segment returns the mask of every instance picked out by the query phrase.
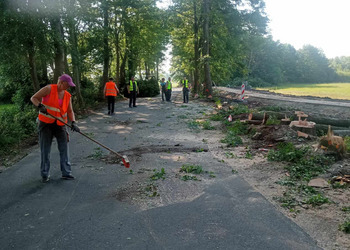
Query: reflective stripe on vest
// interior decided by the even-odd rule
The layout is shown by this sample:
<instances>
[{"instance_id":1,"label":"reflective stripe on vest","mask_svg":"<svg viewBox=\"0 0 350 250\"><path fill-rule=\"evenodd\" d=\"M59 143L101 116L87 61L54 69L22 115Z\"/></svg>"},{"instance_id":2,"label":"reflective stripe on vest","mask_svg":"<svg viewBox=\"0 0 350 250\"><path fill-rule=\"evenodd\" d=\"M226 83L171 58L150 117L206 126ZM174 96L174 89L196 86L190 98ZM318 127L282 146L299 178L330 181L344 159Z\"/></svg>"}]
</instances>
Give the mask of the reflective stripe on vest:
<instances>
[{"instance_id":1,"label":"reflective stripe on vest","mask_svg":"<svg viewBox=\"0 0 350 250\"><path fill-rule=\"evenodd\" d=\"M182 80L182 84L184 85L184 87L188 88L188 80L186 80L186 83L185 80ZM185 86L184 84L185 83Z\"/></svg>"},{"instance_id":2,"label":"reflective stripe on vest","mask_svg":"<svg viewBox=\"0 0 350 250\"><path fill-rule=\"evenodd\" d=\"M133 84L131 80L130 79L130 84L129 91L133 91ZM134 81L135 85L135 92L137 89L137 83L138 82Z\"/></svg>"},{"instance_id":3,"label":"reflective stripe on vest","mask_svg":"<svg viewBox=\"0 0 350 250\"><path fill-rule=\"evenodd\" d=\"M67 123L68 121L68 117L67 112L71 97L71 94L65 90L63 100L62 107L59 106L58 96L57 85L55 84L51 84L51 89L50 93L47 98L43 98L42 103L46 108L48 113L54 116L59 118L63 121ZM39 113L38 117L40 121L47 123L54 123L56 119L55 119L50 116L40 112ZM58 120L56 121L58 126L64 126L64 123L63 123Z\"/></svg>"},{"instance_id":4,"label":"reflective stripe on vest","mask_svg":"<svg viewBox=\"0 0 350 250\"><path fill-rule=\"evenodd\" d=\"M106 85L106 96L117 96L117 91L115 87L115 83L111 81L112 82L107 82Z\"/></svg>"},{"instance_id":5,"label":"reflective stripe on vest","mask_svg":"<svg viewBox=\"0 0 350 250\"><path fill-rule=\"evenodd\" d=\"M168 86L167 89L169 90L173 89L172 88L171 82L167 81Z\"/></svg>"}]
</instances>

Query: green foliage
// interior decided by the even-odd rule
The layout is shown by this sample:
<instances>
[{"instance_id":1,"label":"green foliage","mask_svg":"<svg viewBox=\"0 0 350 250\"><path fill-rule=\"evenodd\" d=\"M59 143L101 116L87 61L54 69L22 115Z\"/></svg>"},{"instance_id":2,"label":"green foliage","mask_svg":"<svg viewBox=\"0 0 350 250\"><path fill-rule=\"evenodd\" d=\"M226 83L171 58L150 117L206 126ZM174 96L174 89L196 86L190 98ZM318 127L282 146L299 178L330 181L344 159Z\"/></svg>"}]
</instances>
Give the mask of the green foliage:
<instances>
[{"instance_id":1,"label":"green foliage","mask_svg":"<svg viewBox=\"0 0 350 250\"><path fill-rule=\"evenodd\" d=\"M200 131L200 127L198 126L200 126L200 122L198 122L194 120L193 121L189 121L188 123L188 127L192 130L196 132L199 132Z\"/></svg>"},{"instance_id":2,"label":"green foliage","mask_svg":"<svg viewBox=\"0 0 350 250\"><path fill-rule=\"evenodd\" d=\"M346 149L346 151L350 152L350 136L345 136L344 141Z\"/></svg>"},{"instance_id":3,"label":"green foliage","mask_svg":"<svg viewBox=\"0 0 350 250\"><path fill-rule=\"evenodd\" d=\"M231 114L236 115L242 114L246 114L250 112L248 106L241 104L237 104L239 105L234 105L233 108L233 110L228 112Z\"/></svg>"},{"instance_id":4,"label":"green foliage","mask_svg":"<svg viewBox=\"0 0 350 250\"><path fill-rule=\"evenodd\" d=\"M304 202L306 202L306 204L310 204L314 207L315 206L319 206L326 203L330 203L329 199L326 197L325 197L321 194L317 194L312 196Z\"/></svg>"},{"instance_id":5,"label":"green foliage","mask_svg":"<svg viewBox=\"0 0 350 250\"><path fill-rule=\"evenodd\" d=\"M211 125L210 121L205 121L201 123L202 126L204 130L215 130L215 127Z\"/></svg>"},{"instance_id":6,"label":"green foliage","mask_svg":"<svg viewBox=\"0 0 350 250\"><path fill-rule=\"evenodd\" d=\"M35 134L37 126L36 123L37 111L31 106L25 106L22 110L18 105L14 105L9 107L5 109L0 110L0 142L1 154L6 153L5 150L7 147L16 143L20 143L24 139Z\"/></svg>"},{"instance_id":7,"label":"green foliage","mask_svg":"<svg viewBox=\"0 0 350 250\"><path fill-rule=\"evenodd\" d=\"M220 142L225 143L226 143L228 147L229 146L235 147L239 145L243 144L242 138L236 134L236 133L232 131L228 131L228 133L227 133L225 138L220 141Z\"/></svg>"},{"instance_id":8,"label":"green foliage","mask_svg":"<svg viewBox=\"0 0 350 250\"><path fill-rule=\"evenodd\" d=\"M268 154L268 160L273 161L283 161L291 163L284 167L289 171L291 179L300 179L309 180L313 177L325 172L334 161L334 159L327 157L323 155L313 154L309 147L303 147L298 149L291 143L279 143L277 146L277 150L271 150Z\"/></svg>"},{"instance_id":9,"label":"green foliage","mask_svg":"<svg viewBox=\"0 0 350 250\"><path fill-rule=\"evenodd\" d=\"M156 80L157 79L152 78L148 80L138 81L137 80L140 93L140 97L153 97L159 94L159 86Z\"/></svg>"},{"instance_id":10,"label":"green foliage","mask_svg":"<svg viewBox=\"0 0 350 250\"><path fill-rule=\"evenodd\" d=\"M216 114L215 114L211 116L210 117L209 119L213 121L220 121L224 120L224 116L222 114L218 113Z\"/></svg>"},{"instance_id":11,"label":"green foliage","mask_svg":"<svg viewBox=\"0 0 350 250\"><path fill-rule=\"evenodd\" d=\"M94 151L90 156L89 154L88 158L95 159L101 159L102 155L103 157L103 152L101 148L100 147L96 147L95 149L94 147Z\"/></svg>"},{"instance_id":12,"label":"green foliage","mask_svg":"<svg viewBox=\"0 0 350 250\"><path fill-rule=\"evenodd\" d=\"M339 226L339 230L344 232L345 233L349 234L350 232L350 219L347 220L343 222L345 223L340 224Z\"/></svg>"},{"instance_id":13,"label":"green foliage","mask_svg":"<svg viewBox=\"0 0 350 250\"><path fill-rule=\"evenodd\" d=\"M288 208L290 209L295 207L299 204L295 197L288 193L284 193L283 196L284 197L274 197L274 199L280 202L282 207Z\"/></svg>"},{"instance_id":14,"label":"green foliage","mask_svg":"<svg viewBox=\"0 0 350 250\"><path fill-rule=\"evenodd\" d=\"M227 130L228 131L234 133L238 135L244 135L248 133L248 128L247 124L243 123L239 120L235 120L237 121L226 123L228 125Z\"/></svg>"},{"instance_id":15,"label":"green foliage","mask_svg":"<svg viewBox=\"0 0 350 250\"><path fill-rule=\"evenodd\" d=\"M344 208L343 206L341 210L344 212L350 212L350 206L344 206Z\"/></svg>"},{"instance_id":16,"label":"green foliage","mask_svg":"<svg viewBox=\"0 0 350 250\"><path fill-rule=\"evenodd\" d=\"M181 167L180 172L191 173L199 174L203 172L202 166L198 165L193 165L185 164Z\"/></svg>"},{"instance_id":17,"label":"green foliage","mask_svg":"<svg viewBox=\"0 0 350 250\"><path fill-rule=\"evenodd\" d=\"M309 148L305 147L298 149L291 143L279 143L277 146L277 150L270 150L268 154L268 160L273 161L278 161L295 162L299 161L308 151L309 153Z\"/></svg>"},{"instance_id":18,"label":"green foliage","mask_svg":"<svg viewBox=\"0 0 350 250\"><path fill-rule=\"evenodd\" d=\"M160 172L155 169L154 170L153 169L154 173L150 178L153 180L165 179L164 175L166 174L164 168L163 169L162 167Z\"/></svg>"},{"instance_id":19,"label":"green foliage","mask_svg":"<svg viewBox=\"0 0 350 250\"><path fill-rule=\"evenodd\" d=\"M334 161L334 159L327 157L323 155L316 155L310 154L294 164L286 166L286 168L289 172L290 173L290 177L296 179L302 179L308 181L314 177L318 176L320 174L324 173Z\"/></svg>"},{"instance_id":20,"label":"green foliage","mask_svg":"<svg viewBox=\"0 0 350 250\"><path fill-rule=\"evenodd\" d=\"M279 125L281 121L275 116L271 115L273 116L270 116L266 123L266 125Z\"/></svg>"},{"instance_id":21,"label":"green foliage","mask_svg":"<svg viewBox=\"0 0 350 250\"><path fill-rule=\"evenodd\" d=\"M199 179L195 176L193 176L185 175L181 177L181 180L186 181L190 180L199 181Z\"/></svg>"}]
</instances>

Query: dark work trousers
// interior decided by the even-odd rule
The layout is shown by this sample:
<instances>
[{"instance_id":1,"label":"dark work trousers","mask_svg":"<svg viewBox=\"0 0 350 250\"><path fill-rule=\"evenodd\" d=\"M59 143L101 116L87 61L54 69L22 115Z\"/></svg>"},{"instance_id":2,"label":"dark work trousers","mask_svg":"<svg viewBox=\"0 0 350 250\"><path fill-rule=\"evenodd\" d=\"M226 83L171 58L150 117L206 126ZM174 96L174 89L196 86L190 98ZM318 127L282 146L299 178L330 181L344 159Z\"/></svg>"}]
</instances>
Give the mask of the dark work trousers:
<instances>
[{"instance_id":1,"label":"dark work trousers","mask_svg":"<svg viewBox=\"0 0 350 250\"><path fill-rule=\"evenodd\" d=\"M130 91L129 108L130 106L131 108L133 104L133 107L136 107L136 98L137 92L135 91Z\"/></svg>"},{"instance_id":2,"label":"dark work trousers","mask_svg":"<svg viewBox=\"0 0 350 250\"><path fill-rule=\"evenodd\" d=\"M68 149L67 132L65 126L59 126L56 122L51 124L46 123L39 121L39 127L38 125L39 135L39 140L41 152L41 177L48 177L50 168L50 156L51 148L53 137L56 137L60 156L60 165L62 176L66 176L71 174L71 165L69 161Z\"/></svg>"},{"instance_id":3,"label":"dark work trousers","mask_svg":"<svg viewBox=\"0 0 350 250\"><path fill-rule=\"evenodd\" d=\"M164 101L164 97L167 98L167 95L165 86L162 86L162 101Z\"/></svg>"},{"instance_id":4,"label":"dark work trousers","mask_svg":"<svg viewBox=\"0 0 350 250\"><path fill-rule=\"evenodd\" d=\"M107 96L108 104L108 114L113 114L114 112L115 100L115 96Z\"/></svg>"},{"instance_id":5,"label":"dark work trousers","mask_svg":"<svg viewBox=\"0 0 350 250\"><path fill-rule=\"evenodd\" d=\"M189 95L189 89L185 87L183 89L183 97L184 103L188 103Z\"/></svg>"},{"instance_id":6,"label":"dark work trousers","mask_svg":"<svg viewBox=\"0 0 350 250\"><path fill-rule=\"evenodd\" d=\"M172 100L171 99L172 90L170 89L169 88L166 92L166 100L168 101Z\"/></svg>"}]
</instances>

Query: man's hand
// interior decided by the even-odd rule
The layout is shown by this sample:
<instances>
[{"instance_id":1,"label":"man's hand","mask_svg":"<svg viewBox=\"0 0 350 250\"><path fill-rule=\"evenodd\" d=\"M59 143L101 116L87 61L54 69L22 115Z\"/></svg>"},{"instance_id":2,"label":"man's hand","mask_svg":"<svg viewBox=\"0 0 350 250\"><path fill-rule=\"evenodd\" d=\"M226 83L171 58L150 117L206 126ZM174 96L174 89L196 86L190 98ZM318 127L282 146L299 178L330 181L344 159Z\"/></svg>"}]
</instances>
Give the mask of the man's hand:
<instances>
[{"instance_id":1,"label":"man's hand","mask_svg":"<svg viewBox=\"0 0 350 250\"><path fill-rule=\"evenodd\" d=\"M44 114L48 114L46 107L41 103L39 103L38 108L39 112L40 112Z\"/></svg>"},{"instance_id":2,"label":"man's hand","mask_svg":"<svg viewBox=\"0 0 350 250\"><path fill-rule=\"evenodd\" d=\"M80 132L80 130L78 126L76 125L75 121L72 121L71 126L71 130L75 132Z\"/></svg>"}]
</instances>

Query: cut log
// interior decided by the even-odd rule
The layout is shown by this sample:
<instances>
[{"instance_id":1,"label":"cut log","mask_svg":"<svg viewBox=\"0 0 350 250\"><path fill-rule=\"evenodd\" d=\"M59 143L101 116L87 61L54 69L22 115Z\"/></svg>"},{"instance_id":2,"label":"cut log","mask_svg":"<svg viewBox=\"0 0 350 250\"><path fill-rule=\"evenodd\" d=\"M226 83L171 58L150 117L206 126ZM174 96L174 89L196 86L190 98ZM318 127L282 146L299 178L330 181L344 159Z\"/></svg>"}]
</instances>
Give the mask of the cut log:
<instances>
[{"instance_id":1,"label":"cut log","mask_svg":"<svg viewBox=\"0 0 350 250\"><path fill-rule=\"evenodd\" d=\"M263 117L268 118L268 114L267 116L266 113L250 113L248 116L248 120L261 120L261 121L265 118Z\"/></svg>"},{"instance_id":2,"label":"cut log","mask_svg":"<svg viewBox=\"0 0 350 250\"><path fill-rule=\"evenodd\" d=\"M289 126L290 126L293 130L298 131L311 135L316 135L316 132L315 123L306 121L292 121Z\"/></svg>"},{"instance_id":3,"label":"cut log","mask_svg":"<svg viewBox=\"0 0 350 250\"><path fill-rule=\"evenodd\" d=\"M297 131L297 133L298 137L309 138L311 137L307 134L300 131Z\"/></svg>"},{"instance_id":4,"label":"cut log","mask_svg":"<svg viewBox=\"0 0 350 250\"><path fill-rule=\"evenodd\" d=\"M261 120L246 120L245 122L249 124L259 125L263 124L263 121Z\"/></svg>"},{"instance_id":5,"label":"cut log","mask_svg":"<svg viewBox=\"0 0 350 250\"><path fill-rule=\"evenodd\" d=\"M333 133L334 131L334 135L345 137L346 136L350 136L350 130L334 130Z\"/></svg>"},{"instance_id":6,"label":"cut log","mask_svg":"<svg viewBox=\"0 0 350 250\"><path fill-rule=\"evenodd\" d=\"M321 124L316 124L315 126L317 131L324 131L322 132L327 133L329 125ZM335 130L347 130L347 128L335 126L331 126L332 129Z\"/></svg>"},{"instance_id":7,"label":"cut log","mask_svg":"<svg viewBox=\"0 0 350 250\"><path fill-rule=\"evenodd\" d=\"M287 118L286 114L284 119L281 119L281 125L290 125L291 121L290 118Z\"/></svg>"},{"instance_id":8,"label":"cut log","mask_svg":"<svg viewBox=\"0 0 350 250\"><path fill-rule=\"evenodd\" d=\"M283 119L287 116L285 115L290 116L290 112L283 113L281 112L266 111L266 112L251 113L248 115L248 119L255 120L262 120L264 119L264 115L265 113L267 118L272 116L277 118L279 120Z\"/></svg>"},{"instance_id":9,"label":"cut log","mask_svg":"<svg viewBox=\"0 0 350 250\"><path fill-rule=\"evenodd\" d=\"M317 124L321 124L330 125L334 128L333 126L337 127L341 127L350 128L350 120L346 120L336 119L327 118L315 117L309 116L308 119L310 121L312 121L316 123Z\"/></svg>"}]
</instances>

